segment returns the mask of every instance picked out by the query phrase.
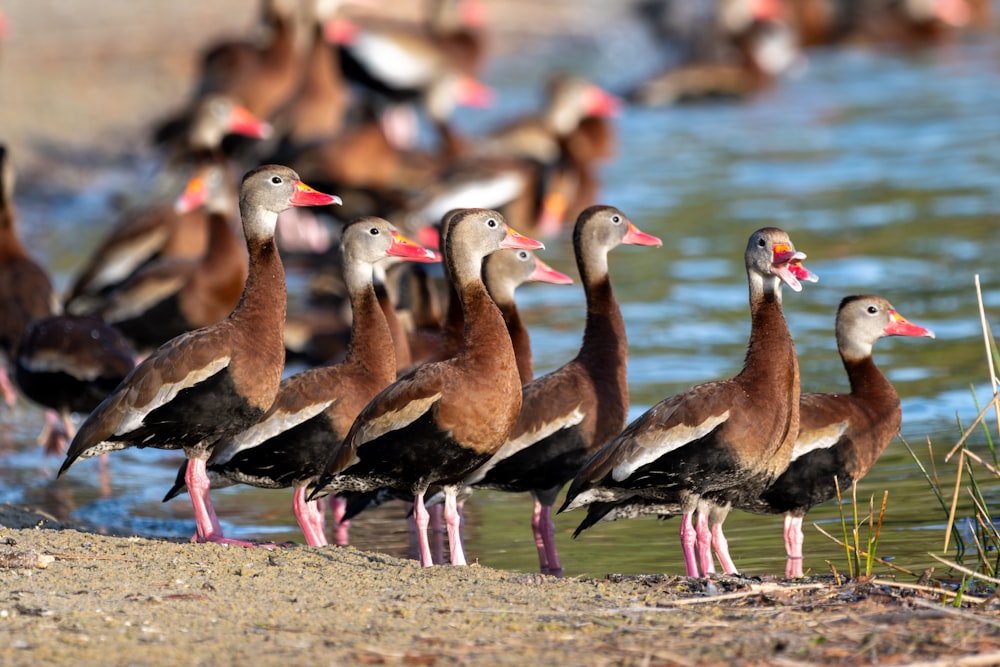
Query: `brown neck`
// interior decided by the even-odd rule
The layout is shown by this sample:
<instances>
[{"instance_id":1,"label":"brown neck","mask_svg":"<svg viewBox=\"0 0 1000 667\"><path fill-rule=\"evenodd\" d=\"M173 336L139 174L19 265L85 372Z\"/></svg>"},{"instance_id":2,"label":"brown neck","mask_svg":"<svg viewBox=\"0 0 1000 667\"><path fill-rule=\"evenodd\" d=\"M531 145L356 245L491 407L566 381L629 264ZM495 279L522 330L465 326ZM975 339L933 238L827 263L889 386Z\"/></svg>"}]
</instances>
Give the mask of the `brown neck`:
<instances>
[{"instance_id":1,"label":"brown neck","mask_svg":"<svg viewBox=\"0 0 1000 667\"><path fill-rule=\"evenodd\" d=\"M366 285L351 290L349 296L352 309L352 318L351 337L346 356L345 363L356 365L365 369L382 386L386 386L395 380L397 363L393 338L387 320L373 285L370 281ZM393 345L386 345L391 341Z\"/></svg>"},{"instance_id":2,"label":"brown neck","mask_svg":"<svg viewBox=\"0 0 1000 667\"><path fill-rule=\"evenodd\" d=\"M248 241L249 261L249 271L244 290L239 303L231 316L232 321L251 322L255 345L268 350L276 346L283 350L283 333L286 310L286 290L284 269L273 237L262 241Z\"/></svg>"},{"instance_id":3,"label":"brown neck","mask_svg":"<svg viewBox=\"0 0 1000 667\"><path fill-rule=\"evenodd\" d=\"M376 296L392 339L395 358L395 365L397 370L408 368L412 365L413 361L406 332L399 319L396 310L384 285L378 283L375 287Z\"/></svg>"},{"instance_id":4,"label":"brown neck","mask_svg":"<svg viewBox=\"0 0 1000 667\"><path fill-rule=\"evenodd\" d=\"M533 380L533 362L529 334L520 317L516 304L512 301L497 302L505 323L508 333L511 339L520 379L522 386Z\"/></svg>"},{"instance_id":5,"label":"brown neck","mask_svg":"<svg viewBox=\"0 0 1000 667\"><path fill-rule=\"evenodd\" d=\"M487 377L493 368L497 372L516 371L516 362L512 346L502 314L489 295L483 282L478 277L467 281L459 290L465 324L462 346L457 356L467 358L476 358Z\"/></svg>"},{"instance_id":6,"label":"brown neck","mask_svg":"<svg viewBox=\"0 0 1000 667\"><path fill-rule=\"evenodd\" d=\"M12 205L4 202L0 202L0 258L11 259L27 257L27 254L17 234L16 217Z\"/></svg>"},{"instance_id":7,"label":"brown neck","mask_svg":"<svg viewBox=\"0 0 1000 667\"><path fill-rule=\"evenodd\" d=\"M844 359L844 365L849 379L852 396L864 398L866 403L879 404L890 407L899 404L899 397L893 386L877 366L870 355L862 359L850 361Z\"/></svg>"}]
</instances>

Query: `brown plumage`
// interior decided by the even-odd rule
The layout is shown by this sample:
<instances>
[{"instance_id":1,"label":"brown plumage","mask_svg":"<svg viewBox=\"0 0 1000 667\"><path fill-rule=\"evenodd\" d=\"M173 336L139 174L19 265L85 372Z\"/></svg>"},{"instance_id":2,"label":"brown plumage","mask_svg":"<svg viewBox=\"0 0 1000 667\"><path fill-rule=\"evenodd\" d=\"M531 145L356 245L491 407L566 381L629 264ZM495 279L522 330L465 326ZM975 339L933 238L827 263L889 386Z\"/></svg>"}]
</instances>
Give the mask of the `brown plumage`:
<instances>
[{"instance_id":1,"label":"brown plumage","mask_svg":"<svg viewBox=\"0 0 1000 667\"><path fill-rule=\"evenodd\" d=\"M795 251L786 233L775 228L761 228L750 237L745 254L750 295L751 333L742 371L731 379L699 385L660 402L626 427L614 440L594 454L576 475L561 511L595 503L611 503L637 496L662 503L674 503L684 515L681 536L688 576L714 572L707 513L712 509L720 540L715 541L716 552L726 573L736 572L721 534L721 522L733 500L758 494L787 467L799 426L799 371L794 347L781 307L781 282L798 291L802 288L798 280L815 278L799 264L805 255ZM696 531L691 517L701 503Z\"/></svg>"},{"instance_id":2,"label":"brown plumage","mask_svg":"<svg viewBox=\"0 0 1000 667\"><path fill-rule=\"evenodd\" d=\"M341 441L362 408L396 377L396 364L390 338L390 330L373 284L374 263L389 255L419 261L435 261L437 256L399 236L387 221L377 218L358 218L348 224L342 236L344 272L353 313L353 319L347 355L341 363L309 369L285 379L281 384L273 404L260 421L217 445L207 466L211 478L269 488L294 487L294 512L308 544L319 547L326 544L322 513L316 505L305 501L304 492L306 485L315 479L333 450ZM166 496L172 498L183 486L183 475L179 475L177 484Z\"/></svg>"},{"instance_id":3,"label":"brown plumage","mask_svg":"<svg viewBox=\"0 0 1000 667\"><path fill-rule=\"evenodd\" d=\"M95 297L96 311L104 320L116 326L141 350L149 350L182 333L221 321L234 309L241 296L247 275L247 257L245 249L233 230L237 196L226 169L218 165L204 165L196 171L176 205L181 213L204 206L206 217L203 221L208 227L208 245L203 256L196 259L164 259L147 263L127 280L99 298Z\"/></svg>"},{"instance_id":4,"label":"brown plumage","mask_svg":"<svg viewBox=\"0 0 1000 667\"><path fill-rule=\"evenodd\" d=\"M60 475L78 459L131 446L184 450L189 463L186 481L194 504L198 541L226 541L211 503L205 463L219 440L243 430L259 419L272 404L280 382L284 359L282 333L286 303L284 272L273 235L279 212L296 205L322 205L339 202L338 198L316 192L300 182L296 173L286 167L267 165L249 172L242 181L239 206L250 260L250 269L243 295L235 310L222 322L175 337L148 356L86 420L71 444Z\"/></svg>"},{"instance_id":5,"label":"brown plumage","mask_svg":"<svg viewBox=\"0 0 1000 667\"><path fill-rule=\"evenodd\" d=\"M850 393L807 393L801 395L799 432L788 468L759 496L742 499L733 505L742 510L764 514L785 513L784 535L787 554L786 577L803 577L802 546L804 537L801 528L803 518L811 507L834 497L836 493L835 479L842 491L864 477L899 430L902 416L899 397L893 386L875 364L872 355L872 345L883 336L935 336L930 331L907 321L882 297L866 295L846 297L841 303L836 318L837 346L850 383Z\"/></svg>"},{"instance_id":6,"label":"brown plumage","mask_svg":"<svg viewBox=\"0 0 1000 667\"><path fill-rule=\"evenodd\" d=\"M37 262L30 257L20 240L16 212L13 200L14 184L14 171L6 146L0 144L0 395L9 406L16 402L16 394L8 372L13 366L21 341L30 322L59 312L58 301L47 273Z\"/></svg>"},{"instance_id":7,"label":"brown plumage","mask_svg":"<svg viewBox=\"0 0 1000 667\"><path fill-rule=\"evenodd\" d=\"M365 491L386 487L414 493L422 565L433 564L426 532L429 518L422 499L429 485L441 484L445 491L445 513L453 564L465 564L455 497L464 476L487 459L506 440L521 404L520 382L512 345L500 311L490 298L481 277L483 257L503 247L536 248L542 246L511 231L498 212L481 209L469 209L455 214L443 245L449 275L462 300L465 328L462 348L456 356L443 362L423 364L379 394L361 413L313 491L313 496L340 491Z\"/></svg>"},{"instance_id":8,"label":"brown plumage","mask_svg":"<svg viewBox=\"0 0 1000 667\"><path fill-rule=\"evenodd\" d=\"M574 246L577 264L586 296L587 314L582 346L576 357L558 369L523 386L522 408L508 441L489 461L465 481L472 486L515 492L530 492L534 498L533 530L542 572L559 575L562 569L555 543L555 527L550 515L558 492L594 451L619 433L626 423L629 400L627 377L627 341L623 318L612 290L608 269L608 252L620 244L662 245L659 239L638 230L619 209L608 206L593 206L581 213L574 229Z\"/></svg>"}]
</instances>

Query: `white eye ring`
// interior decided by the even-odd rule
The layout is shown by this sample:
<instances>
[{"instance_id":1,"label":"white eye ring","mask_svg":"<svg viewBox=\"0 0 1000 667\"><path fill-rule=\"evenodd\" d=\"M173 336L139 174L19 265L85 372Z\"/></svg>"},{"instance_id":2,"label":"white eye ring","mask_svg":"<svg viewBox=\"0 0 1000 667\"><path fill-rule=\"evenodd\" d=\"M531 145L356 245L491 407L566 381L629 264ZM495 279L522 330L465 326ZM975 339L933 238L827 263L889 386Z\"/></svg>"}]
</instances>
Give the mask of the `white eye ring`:
<instances>
[{"instance_id":1,"label":"white eye ring","mask_svg":"<svg viewBox=\"0 0 1000 667\"><path fill-rule=\"evenodd\" d=\"M275 175L270 179L272 184L280 184L283 182L280 176Z\"/></svg>"}]
</instances>

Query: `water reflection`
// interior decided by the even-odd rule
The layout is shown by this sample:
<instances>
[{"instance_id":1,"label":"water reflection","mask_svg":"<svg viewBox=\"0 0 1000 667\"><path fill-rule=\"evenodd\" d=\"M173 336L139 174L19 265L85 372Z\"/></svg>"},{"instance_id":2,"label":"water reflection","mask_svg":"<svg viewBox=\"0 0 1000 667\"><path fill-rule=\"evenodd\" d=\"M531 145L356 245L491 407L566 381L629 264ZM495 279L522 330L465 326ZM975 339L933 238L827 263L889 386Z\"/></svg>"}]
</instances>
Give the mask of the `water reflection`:
<instances>
[{"instance_id":1,"label":"water reflection","mask_svg":"<svg viewBox=\"0 0 1000 667\"><path fill-rule=\"evenodd\" d=\"M994 318L1000 305L999 159L995 149L1000 128L997 45L986 41L908 57L846 51L813 53L807 73L745 105L626 111L620 120L621 154L604 169L604 200L622 208L645 230L665 240L657 252L618 251L611 259L612 276L630 335L632 418L667 395L696 383L733 374L742 361L749 329L742 251L749 232L771 223L787 229L822 281L784 299L799 354L804 391L824 391L846 387L832 332L836 305L845 294L873 292L886 296L911 319L936 331L936 341L881 340L875 357L903 398L903 435L927 463L929 438L944 482L953 481L953 469L939 460L958 438L957 418L966 425L989 396L972 276L979 273L987 306ZM184 537L193 529L187 502L159 503L178 463L175 453L129 450L112 456L112 497L99 497L97 461L81 462L64 480L52 481L58 462L44 460L32 441L42 413L23 405L5 417L0 442L0 501L33 501L123 531ZM931 564L925 552L941 550L945 517L905 447L897 439L859 488L861 500L891 491L879 553L917 572ZM599 525L575 541L568 538L582 513L556 517L567 575L682 570L675 521L642 520ZM21 205L25 235L62 286L79 261L80 245L93 244L109 218L105 198L83 193L64 199L27 198ZM532 571L538 566L527 522L531 505L526 497L480 491L467 505L467 551L489 566ZM533 336L536 374L556 369L576 352L583 323L583 294L541 285L520 290L523 316ZM302 541L291 515L291 493L234 488L214 492L227 534ZM780 573L784 568L780 518L733 514L726 525L734 558L749 573ZM390 505L356 520L352 534L355 546L406 554L406 534L402 506ZM806 517L806 567L826 572L827 560L844 569L844 552L812 529L814 521L838 533L839 508L828 502ZM518 76L518 62L496 64L490 83L516 92L494 115L460 118L469 132L489 125L516 105L530 106L533 83ZM561 271L575 274L569 243L551 243L545 260ZM587 56L601 79L614 80L614 61ZM83 243L71 229L92 229L95 236ZM108 188L127 180L127 174L109 173ZM997 495L997 484L984 481L989 498ZM971 439L982 450L981 433Z\"/></svg>"}]
</instances>

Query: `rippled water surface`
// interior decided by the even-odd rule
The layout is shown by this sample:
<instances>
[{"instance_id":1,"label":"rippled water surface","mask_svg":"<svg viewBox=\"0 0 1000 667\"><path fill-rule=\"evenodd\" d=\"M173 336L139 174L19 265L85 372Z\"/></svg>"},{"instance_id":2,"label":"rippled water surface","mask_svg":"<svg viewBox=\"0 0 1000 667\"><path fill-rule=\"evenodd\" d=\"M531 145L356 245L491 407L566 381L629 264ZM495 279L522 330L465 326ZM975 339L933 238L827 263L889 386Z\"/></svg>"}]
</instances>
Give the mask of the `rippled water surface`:
<instances>
[{"instance_id":1,"label":"rippled water surface","mask_svg":"<svg viewBox=\"0 0 1000 667\"><path fill-rule=\"evenodd\" d=\"M832 335L834 311L842 296L859 293L884 294L906 317L935 331L938 339L885 339L877 345L876 358L903 397L903 435L926 464L930 442L943 483L954 483L954 466L940 461L959 436L958 422L969 424L990 395L973 279L979 274L989 320L1000 318L1000 230L1000 155L1000 54L994 39L923 53L815 52L801 74L746 104L625 111L619 121L620 154L604 168L603 201L619 206L643 229L664 239L663 248L621 248L611 258L612 276L628 327L633 418L662 398L698 382L733 375L741 365L749 329L743 250L749 233L765 224L786 228L821 280L785 297L785 310L798 347L804 391L844 390L846 384ZM111 497L101 497L97 460L81 461L59 482L52 481L60 461L44 458L34 444L42 412L22 404L0 421L0 501L26 501L121 530L183 537L194 529L187 501L160 504L178 462L176 453L130 450L111 455ZM946 516L902 443L897 438L858 490L860 499L890 493L879 554L918 572L931 563L925 552L941 550ZM582 513L556 518L566 573L682 572L676 521L640 520L599 525L574 541L569 538ZM63 285L82 260L78 248L93 245L104 231L107 194L133 177L112 169L106 174L106 192L20 202L26 236ZM469 112L457 119L470 132L535 105L542 66L575 66L612 89L625 78L623 63L636 56L589 44L552 50L544 60L511 57L496 63L485 78L510 96L493 112ZM467 504L467 552L489 566L529 571L538 567L529 527L530 504L525 496L478 492ZM551 371L575 354L583 327L583 299L578 287L535 285L520 289L519 300L533 339L536 373ZM213 493L228 535L302 541L291 514L291 493L232 488ZM784 559L780 518L733 513L726 524L734 559L748 573L781 573ZM355 521L352 542L359 547L407 553L402 506L389 506ZM826 572L826 559L845 569L843 551L813 529L812 522L839 533L838 506L828 503L811 511L806 521L806 567ZM550 243L544 258L559 269L576 275L566 241ZM997 498L997 485L981 475L988 498ZM983 452L985 438L978 432L970 441ZM972 513L964 502L960 520Z\"/></svg>"}]
</instances>

